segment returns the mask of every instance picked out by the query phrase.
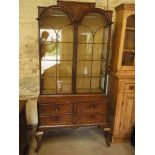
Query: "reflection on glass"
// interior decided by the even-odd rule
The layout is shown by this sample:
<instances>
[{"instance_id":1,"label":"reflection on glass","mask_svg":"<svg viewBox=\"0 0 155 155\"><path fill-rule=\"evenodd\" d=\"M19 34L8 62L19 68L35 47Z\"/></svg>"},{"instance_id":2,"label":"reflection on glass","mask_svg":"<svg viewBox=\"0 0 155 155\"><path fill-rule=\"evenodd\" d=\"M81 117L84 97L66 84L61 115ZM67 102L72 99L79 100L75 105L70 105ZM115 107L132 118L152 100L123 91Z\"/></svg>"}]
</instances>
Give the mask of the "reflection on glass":
<instances>
[{"instance_id":1,"label":"reflection on glass","mask_svg":"<svg viewBox=\"0 0 155 155\"><path fill-rule=\"evenodd\" d=\"M135 65L134 64L134 53L135 55L134 51L135 50L131 51L124 51L123 56L122 65L131 66Z\"/></svg>"},{"instance_id":2,"label":"reflection on glass","mask_svg":"<svg viewBox=\"0 0 155 155\"><path fill-rule=\"evenodd\" d=\"M134 29L135 25L135 15L132 15L128 17L127 20L125 35L124 43L123 56L122 61L122 65L129 66L133 66L134 64L135 48L135 27Z\"/></svg>"},{"instance_id":3,"label":"reflection on glass","mask_svg":"<svg viewBox=\"0 0 155 155\"><path fill-rule=\"evenodd\" d=\"M78 43L92 43L93 41L93 36L91 31L89 27L83 25L79 25L78 32Z\"/></svg>"},{"instance_id":4,"label":"reflection on glass","mask_svg":"<svg viewBox=\"0 0 155 155\"><path fill-rule=\"evenodd\" d=\"M135 47L135 32L132 30L126 30L125 35L124 48L125 49L134 49Z\"/></svg>"},{"instance_id":5,"label":"reflection on glass","mask_svg":"<svg viewBox=\"0 0 155 155\"><path fill-rule=\"evenodd\" d=\"M58 53L57 51L58 60L72 60L73 56L73 44L71 43L58 43L57 48Z\"/></svg>"},{"instance_id":6,"label":"reflection on glass","mask_svg":"<svg viewBox=\"0 0 155 155\"><path fill-rule=\"evenodd\" d=\"M72 91L72 79L70 78L58 78L57 81L57 92L58 94L65 93L71 93Z\"/></svg>"},{"instance_id":7,"label":"reflection on glass","mask_svg":"<svg viewBox=\"0 0 155 155\"><path fill-rule=\"evenodd\" d=\"M93 61L92 68L92 76L100 76L101 72L101 62L99 61Z\"/></svg>"},{"instance_id":8,"label":"reflection on glass","mask_svg":"<svg viewBox=\"0 0 155 155\"><path fill-rule=\"evenodd\" d=\"M135 26L135 15L130 15L127 19L127 27L131 27L134 28Z\"/></svg>"},{"instance_id":9,"label":"reflection on glass","mask_svg":"<svg viewBox=\"0 0 155 155\"><path fill-rule=\"evenodd\" d=\"M92 78L91 81L91 92L98 93L102 92L101 88L100 87L100 82L101 84L100 78Z\"/></svg>"},{"instance_id":10,"label":"reflection on glass","mask_svg":"<svg viewBox=\"0 0 155 155\"><path fill-rule=\"evenodd\" d=\"M53 9L51 10L47 10L43 15L40 22L40 26L41 28L44 27L44 28L46 27L51 28L51 25L54 29L59 30L63 27L62 26L70 24L70 21L68 17L63 11L57 9Z\"/></svg>"},{"instance_id":11,"label":"reflection on glass","mask_svg":"<svg viewBox=\"0 0 155 155\"><path fill-rule=\"evenodd\" d=\"M91 74L91 62L89 61L78 61L77 64L77 76L90 76Z\"/></svg>"},{"instance_id":12,"label":"reflection on glass","mask_svg":"<svg viewBox=\"0 0 155 155\"><path fill-rule=\"evenodd\" d=\"M105 90L106 86L105 85L105 75L101 75L101 77L100 86L102 90Z\"/></svg>"},{"instance_id":13,"label":"reflection on glass","mask_svg":"<svg viewBox=\"0 0 155 155\"><path fill-rule=\"evenodd\" d=\"M62 27L61 32L61 38L60 42L73 42L73 25L66 25ZM60 33L60 32L59 31L59 33Z\"/></svg>"},{"instance_id":14,"label":"reflection on glass","mask_svg":"<svg viewBox=\"0 0 155 155\"><path fill-rule=\"evenodd\" d=\"M101 75L104 75L105 73L106 66L106 62L105 61L101 61Z\"/></svg>"},{"instance_id":15,"label":"reflection on glass","mask_svg":"<svg viewBox=\"0 0 155 155\"><path fill-rule=\"evenodd\" d=\"M92 60L92 44L78 44L78 51L77 56L78 60Z\"/></svg>"},{"instance_id":16,"label":"reflection on glass","mask_svg":"<svg viewBox=\"0 0 155 155\"><path fill-rule=\"evenodd\" d=\"M106 24L106 22L104 18L102 18L104 17L99 14L95 13L91 13L85 16L84 17L82 23L82 25L86 25L90 27L93 32L95 32L96 31L98 27L102 26L106 26L103 24Z\"/></svg>"},{"instance_id":17,"label":"reflection on glass","mask_svg":"<svg viewBox=\"0 0 155 155\"><path fill-rule=\"evenodd\" d=\"M63 77L70 76L71 78L72 74L72 61L60 61L60 62L57 66L57 77Z\"/></svg>"},{"instance_id":18,"label":"reflection on glass","mask_svg":"<svg viewBox=\"0 0 155 155\"><path fill-rule=\"evenodd\" d=\"M77 78L76 87L77 94L78 93L82 92L80 93L89 92L90 92L90 78Z\"/></svg>"},{"instance_id":19,"label":"reflection on glass","mask_svg":"<svg viewBox=\"0 0 155 155\"><path fill-rule=\"evenodd\" d=\"M42 93L45 94L55 94L56 92L56 78L52 78L46 77L47 78L42 78Z\"/></svg>"},{"instance_id":20,"label":"reflection on glass","mask_svg":"<svg viewBox=\"0 0 155 155\"><path fill-rule=\"evenodd\" d=\"M94 46L93 44L94 48L93 52L94 50L93 55L93 59L96 60L106 59L107 49L107 44L94 44Z\"/></svg>"},{"instance_id":21,"label":"reflection on glass","mask_svg":"<svg viewBox=\"0 0 155 155\"><path fill-rule=\"evenodd\" d=\"M42 60L41 63L41 74L44 76L56 76L56 61L50 61Z\"/></svg>"}]
</instances>

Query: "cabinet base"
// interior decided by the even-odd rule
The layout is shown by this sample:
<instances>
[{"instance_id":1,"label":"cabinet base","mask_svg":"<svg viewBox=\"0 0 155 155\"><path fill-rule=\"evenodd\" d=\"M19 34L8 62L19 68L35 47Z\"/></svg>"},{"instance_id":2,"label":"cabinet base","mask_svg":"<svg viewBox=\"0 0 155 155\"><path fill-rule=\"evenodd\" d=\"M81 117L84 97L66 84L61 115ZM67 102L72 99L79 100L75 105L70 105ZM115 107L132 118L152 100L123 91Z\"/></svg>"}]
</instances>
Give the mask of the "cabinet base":
<instances>
[{"instance_id":1,"label":"cabinet base","mask_svg":"<svg viewBox=\"0 0 155 155\"><path fill-rule=\"evenodd\" d=\"M37 143L37 147L35 148L35 152L39 152L41 148L43 134L48 130L44 130L46 129L44 128L43 132L37 131L35 135L35 138ZM100 125L97 126L102 129L105 137L105 142L108 148L109 146L110 148L110 143L111 129L106 127L106 129L104 126ZM77 126L73 127L69 127L73 129L75 128L75 129L79 127Z\"/></svg>"}]
</instances>

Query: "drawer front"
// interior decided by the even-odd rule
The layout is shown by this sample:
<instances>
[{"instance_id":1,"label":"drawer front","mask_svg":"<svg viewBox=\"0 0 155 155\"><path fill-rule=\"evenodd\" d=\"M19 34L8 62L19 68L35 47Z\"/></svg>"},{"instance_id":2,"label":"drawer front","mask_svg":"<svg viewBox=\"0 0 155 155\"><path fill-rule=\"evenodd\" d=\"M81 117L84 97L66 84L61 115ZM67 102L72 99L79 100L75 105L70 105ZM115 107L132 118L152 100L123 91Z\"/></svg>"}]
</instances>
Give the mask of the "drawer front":
<instances>
[{"instance_id":1,"label":"drawer front","mask_svg":"<svg viewBox=\"0 0 155 155\"><path fill-rule=\"evenodd\" d=\"M53 114L68 113L72 113L73 109L73 105L71 104L39 104L38 109L39 115L48 115Z\"/></svg>"},{"instance_id":2,"label":"drawer front","mask_svg":"<svg viewBox=\"0 0 155 155\"><path fill-rule=\"evenodd\" d=\"M81 124L85 124L100 123L107 123L107 114L101 113L90 113L86 114L84 113L80 113L82 114L78 114L78 123Z\"/></svg>"},{"instance_id":3,"label":"drawer front","mask_svg":"<svg viewBox=\"0 0 155 155\"><path fill-rule=\"evenodd\" d=\"M52 115L50 116L40 116L39 119L39 125L44 125L42 126L46 125L44 126L53 125L65 125L74 123L74 121L72 115Z\"/></svg>"},{"instance_id":4,"label":"drawer front","mask_svg":"<svg viewBox=\"0 0 155 155\"><path fill-rule=\"evenodd\" d=\"M130 90L134 91L135 89L135 84L133 83L129 83L131 84L126 84L125 86L125 90Z\"/></svg>"},{"instance_id":5,"label":"drawer front","mask_svg":"<svg viewBox=\"0 0 155 155\"><path fill-rule=\"evenodd\" d=\"M107 111L108 103L99 102L93 103L94 102L90 103L91 102L87 103L79 103L78 106L78 112L101 112L106 113Z\"/></svg>"}]
</instances>

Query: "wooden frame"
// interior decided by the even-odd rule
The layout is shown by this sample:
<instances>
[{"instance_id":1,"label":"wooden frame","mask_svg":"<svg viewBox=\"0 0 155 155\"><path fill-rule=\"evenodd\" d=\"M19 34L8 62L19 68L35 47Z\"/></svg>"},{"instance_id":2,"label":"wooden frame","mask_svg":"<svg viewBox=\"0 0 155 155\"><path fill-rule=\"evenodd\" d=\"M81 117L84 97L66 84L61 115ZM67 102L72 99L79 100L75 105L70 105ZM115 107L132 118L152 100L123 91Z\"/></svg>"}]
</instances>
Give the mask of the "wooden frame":
<instances>
[{"instance_id":1,"label":"wooden frame","mask_svg":"<svg viewBox=\"0 0 155 155\"><path fill-rule=\"evenodd\" d=\"M39 9L38 16L40 17L36 19L38 19L38 26L40 31L40 25L41 24L39 24L44 15L48 10L57 9L63 12L69 17L71 25L72 23L73 25L73 52L72 69L72 93L70 94L76 94L76 83L77 59L77 52L78 46L77 48L78 34L78 25L80 25L82 23L83 17L90 13L96 13L101 15L107 22L109 26L108 37L107 52L105 68L105 76L104 85L104 89L102 92L102 93L106 93L106 86L107 76L108 66L109 56L110 44L111 26L112 22L111 19L112 15L112 11L105 11L101 9L97 8L91 8L84 10L79 10L77 15L74 11L73 13L73 9L75 2L73 4L72 2L70 7L70 5L67 5L70 8L66 8L61 6L54 5L54 6L45 7L41 7L37 8ZM43 94L41 93L42 87L42 82L41 78L40 79L40 94ZM39 55L39 60L40 68L41 68L41 56L40 57ZM39 45L39 47L40 55L41 55L41 50ZM58 1L60 2L57 4L63 4L63 2ZM92 7L93 6L92 4L88 7ZM41 73L41 69L40 70L40 77L41 77ZM85 4L85 5L90 3L82 3ZM39 39L40 37L40 32L39 33ZM77 3L80 5L81 5L81 3ZM39 40L39 44L40 46L40 42ZM89 94L90 92L86 93ZM91 61L94 62L94 60ZM97 92L96 92L97 94L99 93ZM81 12L80 14L78 13ZM90 87L91 89L91 84ZM69 4L71 3L67 3ZM66 92L65 94L67 94ZM66 4L66 1L65 3ZM92 76L91 77L92 79Z\"/></svg>"}]
</instances>

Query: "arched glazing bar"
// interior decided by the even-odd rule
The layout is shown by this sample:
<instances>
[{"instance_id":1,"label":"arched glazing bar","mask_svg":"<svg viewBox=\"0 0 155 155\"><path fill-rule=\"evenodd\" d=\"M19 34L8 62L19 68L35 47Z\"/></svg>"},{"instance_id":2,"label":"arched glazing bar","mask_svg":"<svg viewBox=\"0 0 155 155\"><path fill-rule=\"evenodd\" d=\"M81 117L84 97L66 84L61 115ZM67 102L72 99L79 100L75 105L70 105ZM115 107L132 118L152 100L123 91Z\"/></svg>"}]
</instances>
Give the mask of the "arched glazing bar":
<instances>
[{"instance_id":1,"label":"arched glazing bar","mask_svg":"<svg viewBox=\"0 0 155 155\"><path fill-rule=\"evenodd\" d=\"M64 8L59 6L51 6L49 7L44 9L42 13L40 15L38 19L39 23L39 29L40 57L40 73L41 79L40 77L41 94L71 94L72 92L72 74L73 52L73 18L70 12Z\"/></svg>"},{"instance_id":2,"label":"arched glazing bar","mask_svg":"<svg viewBox=\"0 0 155 155\"><path fill-rule=\"evenodd\" d=\"M79 16L78 20L79 24L78 29L78 42L77 57L77 61L76 90L77 93L106 93L107 81L107 73L109 54L109 50L111 26L112 23L110 18L106 12L102 10L97 8L93 8L85 11Z\"/></svg>"}]
</instances>

